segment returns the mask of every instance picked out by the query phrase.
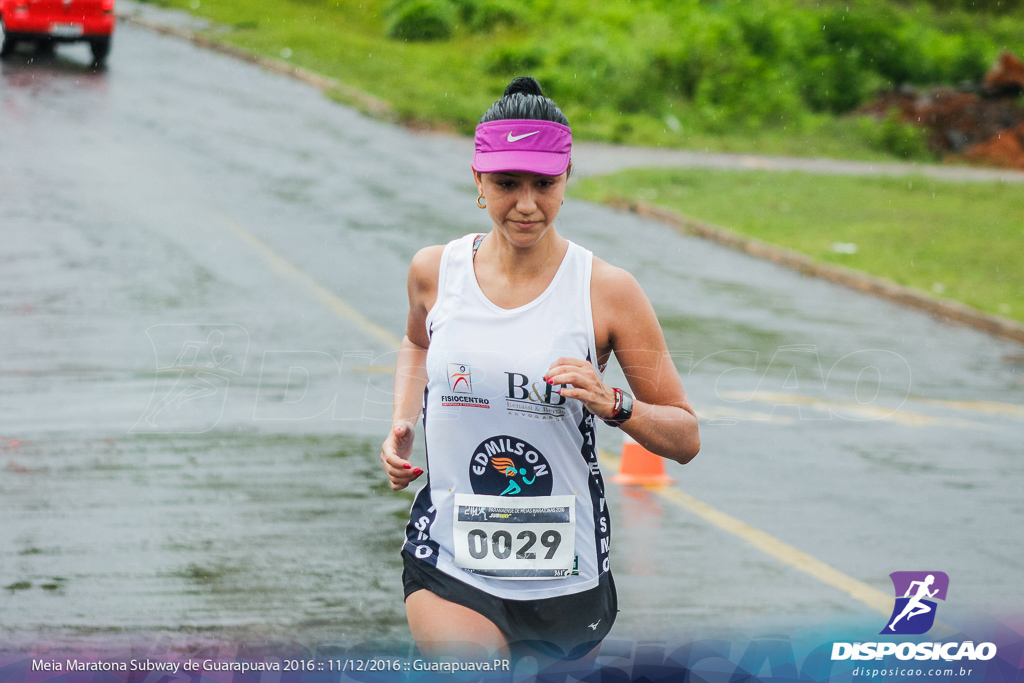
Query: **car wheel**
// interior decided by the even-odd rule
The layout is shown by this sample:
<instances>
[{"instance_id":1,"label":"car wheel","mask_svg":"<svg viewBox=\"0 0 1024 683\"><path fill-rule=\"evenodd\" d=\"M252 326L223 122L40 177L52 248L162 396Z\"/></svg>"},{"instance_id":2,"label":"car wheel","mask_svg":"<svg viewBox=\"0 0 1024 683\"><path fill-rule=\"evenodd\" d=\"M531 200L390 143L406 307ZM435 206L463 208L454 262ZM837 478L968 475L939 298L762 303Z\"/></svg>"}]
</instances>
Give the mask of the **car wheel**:
<instances>
[{"instance_id":1,"label":"car wheel","mask_svg":"<svg viewBox=\"0 0 1024 683\"><path fill-rule=\"evenodd\" d=\"M17 45L17 41L12 37L8 35L5 35L3 40L2 47L0 47L0 57L6 58L15 52Z\"/></svg>"},{"instance_id":2,"label":"car wheel","mask_svg":"<svg viewBox=\"0 0 1024 683\"><path fill-rule=\"evenodd\" d=\"M95 39L90 42L94 64L99 65L103 65L109 53L111 44L111 37L105 37L103 38Z\"/></svg>"}]
</instances>

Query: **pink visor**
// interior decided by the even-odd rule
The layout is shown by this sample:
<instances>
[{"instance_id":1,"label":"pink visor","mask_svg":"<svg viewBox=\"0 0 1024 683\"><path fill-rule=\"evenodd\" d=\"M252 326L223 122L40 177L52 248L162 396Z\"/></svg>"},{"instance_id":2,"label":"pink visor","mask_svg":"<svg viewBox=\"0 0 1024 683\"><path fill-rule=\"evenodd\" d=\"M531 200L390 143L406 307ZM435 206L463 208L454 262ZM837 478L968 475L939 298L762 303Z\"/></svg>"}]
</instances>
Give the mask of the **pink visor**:
<instances>
[{"instance_id":1,"label":"pink visor","mask_svg":"<svg viewBox=\"0 0 1024 683\"><path fill-rule=\"evenodd\" d=\"M502 171L523 171L552 176L558 176L565 172L570 161L572 139L570 127L555 122L527 119L509 119L492 121L478 125L475 134L475 151L472 166L475 171L483 173Z\"/></svg>"}]
</instances>

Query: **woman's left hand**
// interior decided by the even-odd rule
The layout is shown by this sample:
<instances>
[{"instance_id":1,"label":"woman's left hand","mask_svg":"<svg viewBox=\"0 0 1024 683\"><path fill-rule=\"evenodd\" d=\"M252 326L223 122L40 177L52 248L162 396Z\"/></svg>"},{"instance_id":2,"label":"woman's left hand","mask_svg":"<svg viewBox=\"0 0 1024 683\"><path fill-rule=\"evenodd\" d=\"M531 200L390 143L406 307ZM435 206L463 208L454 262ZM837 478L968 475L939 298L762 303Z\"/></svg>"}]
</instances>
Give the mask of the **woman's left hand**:
<instances>
[{"instance_id":1,"label":"woman's left hand","mask_svg":"<svg viewBox=\"0 0 1024 683\"><path fill-rule=\"evenodd\" d=\"M591 413L602 418L610 417L614 414L615 395L613 389L603 382L591 362L577 358L561 357L552 364L543 379L551 385L564 385L558 392L561 396L581 400Z\"/></svg>"}]
</instances>

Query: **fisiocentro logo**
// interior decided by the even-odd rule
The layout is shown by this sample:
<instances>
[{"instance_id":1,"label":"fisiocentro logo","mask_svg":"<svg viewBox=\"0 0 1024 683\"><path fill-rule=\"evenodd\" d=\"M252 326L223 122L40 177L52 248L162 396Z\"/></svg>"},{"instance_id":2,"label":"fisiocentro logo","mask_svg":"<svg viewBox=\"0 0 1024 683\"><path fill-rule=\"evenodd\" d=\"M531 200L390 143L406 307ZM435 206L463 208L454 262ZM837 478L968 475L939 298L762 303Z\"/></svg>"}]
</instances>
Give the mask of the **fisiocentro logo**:
<instances>
[{"instance_id":1,"label":"fisiocentro logo","mask_svg":"<svg viewBox=\"0 0 1024 683\"><path fill-rule=\"evenodd\" d=\"M891 614L880 634L918 635L926 633L934 624L937 606L936 600L946 600L949 583L949 575L938 571L899 571L890 574L895 594L895 603ZM959 642L930 642L912 643L875 642L833 643L831 660L875 660L894 655L901 660L938 661L980 660L985 661L995 657L997 649L993 643L986 642L976 645L971 641Z\"/></svg>"}]
</instances>

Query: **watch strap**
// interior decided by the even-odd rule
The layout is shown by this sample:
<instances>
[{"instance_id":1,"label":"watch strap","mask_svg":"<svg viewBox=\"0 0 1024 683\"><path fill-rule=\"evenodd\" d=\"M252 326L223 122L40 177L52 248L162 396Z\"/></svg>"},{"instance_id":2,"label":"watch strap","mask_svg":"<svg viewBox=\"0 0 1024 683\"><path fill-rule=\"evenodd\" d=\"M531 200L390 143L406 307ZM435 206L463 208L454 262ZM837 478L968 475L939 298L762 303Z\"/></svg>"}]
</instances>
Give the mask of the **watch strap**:
<instances>
[{"instance_id":1,"label":"watch strap","mask_svg":"<svg viewBox=\"0 0 1024 683\"><path fill-rule=\"evenodd\" d=\"M632 397L622 390L618 388L613 388L615 398L613 412L612 416L607 418L600 418L607 424L614 427L618 427L632 416Z\"/></svg>"}]
</instances>

